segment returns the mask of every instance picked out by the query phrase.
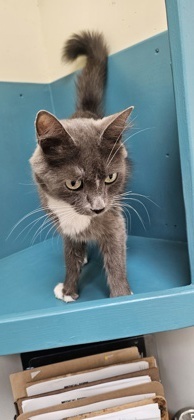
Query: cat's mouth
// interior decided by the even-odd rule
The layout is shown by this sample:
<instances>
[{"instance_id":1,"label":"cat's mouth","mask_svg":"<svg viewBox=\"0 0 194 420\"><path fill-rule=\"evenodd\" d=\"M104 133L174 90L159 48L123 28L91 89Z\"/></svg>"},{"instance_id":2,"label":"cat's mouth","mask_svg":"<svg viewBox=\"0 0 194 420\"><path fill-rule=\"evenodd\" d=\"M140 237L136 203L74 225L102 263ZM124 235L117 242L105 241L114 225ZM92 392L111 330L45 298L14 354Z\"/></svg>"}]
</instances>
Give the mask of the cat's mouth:
<instances>
[{"instance_id":1,"label":"cat's mouth","mask_svg":"<svg viewBox=\"0 0 194 420\"><path fill-rule=\"evenodd\" d=\"M94 217L98 217L102 215L108 210L108 206L104 206L106 207L97 208L93 208L89 207L84 209L80 211L80 209L76 209L77 212L81 215L89 216L93 218Z\"/></svg>"},{"instance_id":2,"label":"cat's mouth","mask_svg":"<svg viewBox=\"0 0 194 420\"><path fill-rule=\"evenodd\" d=\"M106 208L104 206L103 208L95 209L91 209L91 212L92 210L93 215L98 215L104 213Z\"/></svg>"},{"instance_id":3,"label":"cat's mouth","mask_svg":"<svg viewBox=\"0 0 194 420\"><path fill-rule=\"evenodd\" d=\"M82 211L78 211L77 209L77 212L81 215L83 215L92 217L92 218L101 216L102 215L106 212L107 208L102 208L104 209L87 209Z\"/></svg>"}]
</instances>

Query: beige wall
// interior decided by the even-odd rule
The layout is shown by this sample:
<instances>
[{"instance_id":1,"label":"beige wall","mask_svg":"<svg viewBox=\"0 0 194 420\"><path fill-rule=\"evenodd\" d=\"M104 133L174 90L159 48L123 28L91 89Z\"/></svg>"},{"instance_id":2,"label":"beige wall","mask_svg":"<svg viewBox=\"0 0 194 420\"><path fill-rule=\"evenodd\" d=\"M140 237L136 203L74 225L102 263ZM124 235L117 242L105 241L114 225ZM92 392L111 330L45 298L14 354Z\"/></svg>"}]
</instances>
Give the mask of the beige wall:
<instances>
[{"instance_id":1,"label":"beige wall","mask_svg":"<svg viewBox=\"0 0 194 420\"><path fill-rule=\"evenodd\" d=\"M53 80L61 77L75 69L75 65L68 65L64 66L61 62L61 52L64 41L73 33L84 29L99 30L104 33L106 39L110 49L110 53L115 52L141 41L165 30L166 30L166 20L164 0L78 0L39 0L39 4L41 17L43 34L46 48L49 67L49 79ZM50 27L48 22L53 23Z\"/></svg>"},{"instance_id":2,"label":"beige wall","mask_svg":"<svg viewBox=\"0 0 194 420\"><path fill-rule=\"evenodd\" d=\"M41 24L38 3L34 0L0 0L0 58L1 62L0 69L0 81L14 81L45 82L48 76L46 53L44 49Z\"/></svg>"},{"instance_id":3,"label":"beige wall","mask_svg":"<svg viewBox=\"0 0 194 420\"><path fill-rule=\"evenodd\" d=\"M155 334L161 378L168 401L168 407L171 413L174 414L179 410L185 407L194 407L194 388L193 384L194 372L194 327L161 333Z\"/></svg>"},{"instance_id":4,"label":"beige wall","mask_svg":"<svg viewBox=\"0 0 194 420\"><path fill-rule=\"evenodd\" d=\"M50 82L64 76L75 69L75 65L65 65L61 63L61 52L64 41L74 32L85 29L99 30L103 32L110 48L110 53L118 51L165 30L166 30L166 21L164 0L0 0L0 28L1 56L0 81Z\"/></svg>"}]
</instances>

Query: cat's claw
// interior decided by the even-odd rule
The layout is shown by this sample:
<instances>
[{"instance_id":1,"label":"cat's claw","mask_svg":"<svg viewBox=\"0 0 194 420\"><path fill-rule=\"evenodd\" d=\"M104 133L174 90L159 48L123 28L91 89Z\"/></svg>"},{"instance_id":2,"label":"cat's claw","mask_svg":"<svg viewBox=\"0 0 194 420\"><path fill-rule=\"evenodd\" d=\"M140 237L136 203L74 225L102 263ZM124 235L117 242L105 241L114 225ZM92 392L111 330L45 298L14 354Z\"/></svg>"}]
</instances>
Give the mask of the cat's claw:
<instances>
[{"instance_id":1,"label":"cat's claw","mask_svg":"<svg viewBox=\"0 0 194 420\"><path fill-rule=\"evenodd\" d=\"M73 297L69 295L65 295L64 294L63 299L66 303L73 302L76 300L74 299L73 298Z\"/></svg>"},{"instance_id":2,"label":"cat's claw","mask_svg":"<svg viewBox=\"0 0 194 420\"><path fill-rule=\"evenodd\" d=\"M54 294L56 298L62 300L66 302L66 303L73 302L79 297L77 296L79 295L75 294L73 296L66 294L63 293L63 289L64 285L63 283L60 283L56 285L54 289Z\"/></svg>"},{"instance_id":3,"label":"cat's claw","mask_svg":"<svg viewBox=\"0 0 194 420\"><path fill-rule=\"evenodd\" d=\"M88 259L87 256L85 256L83 262L82 266L83 264L83 266L87 264L88 263Z\"/></svg>"}]
</instances>

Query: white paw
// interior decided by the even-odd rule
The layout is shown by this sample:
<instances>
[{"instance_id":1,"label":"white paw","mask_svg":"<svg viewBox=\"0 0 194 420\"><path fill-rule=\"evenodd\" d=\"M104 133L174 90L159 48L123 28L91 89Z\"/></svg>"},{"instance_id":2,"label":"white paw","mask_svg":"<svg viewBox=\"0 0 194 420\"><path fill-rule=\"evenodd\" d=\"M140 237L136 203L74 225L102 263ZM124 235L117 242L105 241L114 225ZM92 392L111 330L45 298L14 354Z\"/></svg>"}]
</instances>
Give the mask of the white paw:
<instances>
[{"instance_id":1,"label":"white paw","mask_svg":"<svg viewBox=\"0 0 194 420\"><path fill-rule=\"evenodd\" d=\"M60 283L56 285L54 289L54 294L57 299L59 299L63 300L63 295L62 291L63 287L63 283Z\"/></svg>"},{"instance_id":2,"label":"white paw","mask_svg":"<svg viewBox=\"0 0 194 420\"><path fill-rule=\"evenodd\" d=\"M63 287L63 283L59 283L58 285L57 283L57 287L56 285L54 289L54 294L56 298L62 300L66 302L66 303L75 301L75 299L74 299L69 295L63 295L63 291L62 293Z\"/></svg>"}]
</instances>

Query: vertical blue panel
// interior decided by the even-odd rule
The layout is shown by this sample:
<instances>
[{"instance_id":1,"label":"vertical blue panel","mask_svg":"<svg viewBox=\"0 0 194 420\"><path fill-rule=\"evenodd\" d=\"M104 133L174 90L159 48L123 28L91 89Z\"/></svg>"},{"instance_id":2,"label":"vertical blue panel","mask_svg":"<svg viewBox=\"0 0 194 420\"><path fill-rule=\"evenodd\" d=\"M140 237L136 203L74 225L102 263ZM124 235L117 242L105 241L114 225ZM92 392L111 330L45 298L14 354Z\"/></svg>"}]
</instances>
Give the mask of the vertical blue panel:
<instances>
[{"instance_id":1,"label":"vertical blue panel","mask_svg":"<svg viewBox=\"0 0 194 420\"><path fill-rule=\"evenodd\" d=\"M2 257L25 248L30 245L35 230L28 235L26 230L17 238L21 232L33 219L30 217L18 226L10 237L6 239L14 225L25 215L40 206L35 187L32 185L31 170L30 171L29 159L35 148L35 138L34 121L36 113L41 109L45 108L52 111L49 86L41 84L13 83L0 82L0 125L1 129L0 150L0 195L1 199L0 210L0 253Z\"/></svg>"},{"instance_id":2,"label":"vertical blue panel","mask_svg":"<svg viewBox=\"0 0 194 420\"><path fill-rule=\"evenodd\" d=\"M194 0L166 0L167 13L169 30L173 76L177 113L181 159L183 178L183 183L187 223L187 230L191 270L191 275L194 282L194 185L194 119L193 115L194 111L194 55L193 51L194 33Z\"/></svg>"}]
</instances>

